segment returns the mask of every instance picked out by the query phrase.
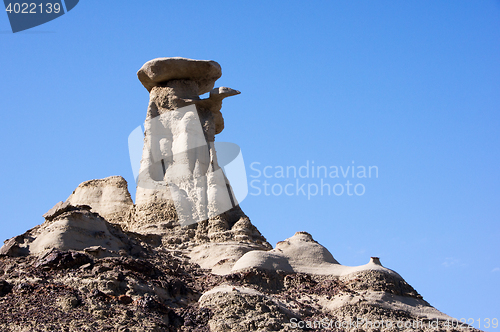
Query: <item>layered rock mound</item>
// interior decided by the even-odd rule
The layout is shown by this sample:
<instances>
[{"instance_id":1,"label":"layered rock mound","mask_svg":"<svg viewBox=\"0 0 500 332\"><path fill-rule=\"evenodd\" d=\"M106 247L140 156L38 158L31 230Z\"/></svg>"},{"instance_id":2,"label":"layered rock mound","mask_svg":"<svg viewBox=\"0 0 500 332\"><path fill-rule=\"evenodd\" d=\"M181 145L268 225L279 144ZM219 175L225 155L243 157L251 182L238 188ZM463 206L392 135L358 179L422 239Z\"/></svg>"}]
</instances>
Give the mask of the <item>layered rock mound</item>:
<instances>
[{"instance_id":1,"label":"layered rock mound","mask_svg":"<svg viewBox=\"0 0 500 332\"><path fill-rule=\"evenodd\" d=\"M341 265L329 251L305 232L300 232L272 247L240 208L237 195L218 162L214 143L215 137L225 126L220 110L223 99L240 93L227 87L212 88L222 73L217 62L175 58L159 58L146 63L138 72L139 78L150 94L140 172L137 177L137 192L134 204L124 178L117 176L83 182L64 202L59 202L44 215L45 222L5 242L0 251L0 331L284 331L307 330L342 331L462 331L464 326L457 326L457 321L435 309L397 273L383 266L377 257L372 257L368 264L355 267ZM211 96L203 100L198 96L209 91Z\"/></svg>"},{"instance_id":2,"label":"layered rock mound","mask_svg":"<svg viewBox=\"0 0 500 332\"><path fill-rule=\"evenodd\" d=\"M452 318L435 309L397 273L382 266L376 257L364 266L352 267L339 265L328 250L313 240L310 234L301 231L268 251L258 250L250 251L244 242L228 244L218 243L222 248L203 251L198 247L191 249L175 249L151 245L142 241L140 234L119 232L121 226L113 225L111 235L121 240L122 247L101 247L115 243L103 238L100 246L80 247L62 247L60 241L51 242L58 246L44 246L45 251L28 254L19 250L2 251L0 258L0 331L232 331L293 331L298 330L351 331L461 331ZM109 228L109 223L85 207L65 206L72 211L59 213L52 221L68 219L72 213L89 213ZM25 247L46 237L43 231L35 232L23 235ZM302 259L314 258L310 267ZM300 247L304 241L300 254L292 247ZM84 245L96 243L83 240Z\"/></svg>"}]
</instances>

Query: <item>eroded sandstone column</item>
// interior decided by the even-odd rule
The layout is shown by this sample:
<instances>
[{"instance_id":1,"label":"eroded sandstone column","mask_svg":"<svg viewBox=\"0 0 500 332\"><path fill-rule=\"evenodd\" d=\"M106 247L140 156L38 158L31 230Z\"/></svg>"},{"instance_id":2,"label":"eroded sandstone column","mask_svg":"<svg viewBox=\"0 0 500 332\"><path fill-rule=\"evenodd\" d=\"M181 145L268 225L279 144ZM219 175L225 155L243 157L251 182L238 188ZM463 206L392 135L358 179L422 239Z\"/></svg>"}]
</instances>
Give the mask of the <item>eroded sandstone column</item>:
<instances>
[{"instance_id":1,"label":"eroded sandstone column","mask_svg":"<svg viewBox=\"0 0 500 332\"><path fill-rule=\"evenodd\" d=\"M137 182L136 203L136 231L147 228L149 234L155 226L160 234L166 228L175 228L175 225L185 226L194 225L188 237L194 237L199 241L221 241L230 240L224 236L235 237L235 233L224 235L219 239L211 239L209 234L222 233L230 229L239 221L245 225L241 240L254 236L254 228L239 207L230 185L218 163L214 144L215 136L224 129L224 121L220 111L223 99L240 93L238 91L223 87L213 89L214 83L221 75L221 68L217 62L180 58L159 58L147 62L138 72L139 79L151 94L146 119L144 145L140 171ZM210 92L209 98L201 99L199 95Z\"/></svg>"}]
</instances>

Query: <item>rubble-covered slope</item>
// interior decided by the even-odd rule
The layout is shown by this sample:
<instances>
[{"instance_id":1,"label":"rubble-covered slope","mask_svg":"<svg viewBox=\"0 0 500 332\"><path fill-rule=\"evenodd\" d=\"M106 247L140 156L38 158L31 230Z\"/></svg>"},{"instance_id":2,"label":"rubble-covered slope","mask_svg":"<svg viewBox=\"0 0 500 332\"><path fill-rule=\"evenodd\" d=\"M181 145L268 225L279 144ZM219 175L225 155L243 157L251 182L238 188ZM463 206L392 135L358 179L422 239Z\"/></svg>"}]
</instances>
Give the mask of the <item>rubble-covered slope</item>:
<instances>
[{"instance_id":1,"label":"rubble-covered slope","mask_svg":"<svg viewBox=\"0 0 500 332\"><path fill-rule=\"evenodd\" d=\"M414 289L400 278L377 271L365 271L337 278L299 273L253 269L225 275L215 275L190 262L187 257L178 252L146 248L139 255L97 258L87 253L53 250L43 256L11 257L0 257L0 331L294 331L295 327L322 322L325 331L356 331L355 327L346 328L348 322L357 322L364 331L379 331L379 328L370 328L369 323L385 322L421 324L425 327L431 326L441 314L440 328L391 328L384 331L462 331L445 327L446 317L428 305ZM373 301L375 293L379 301ZM429 313L435 316L427 319Z\"/></svg>"},{"instance_id":2,"label":"rubble-covered slope","mask_svg":"<svg viewBox=\"0 0 500 332\"><path fill-rule=\"evenodd\" d=\"M128 203L110 207L113 201L128 202L125 179L114 177L83 183L65 203L59 203L45 215L45 223L7 241L0 250L0 331L293 331L298 329L332 331L463 331L457 321L433 308L398 273L382 266L377 257L364 266L352 267L340 265L330 252L305 232L299 232L271 248L246 216L233 224L228 224L222 217L194 225L160 228L153 234L132 232L134 220L134 205ZM175 224L176 220L161 220L161 222ZM184 241L171 241L176 235Z\"/></svg>"}]
</instances>

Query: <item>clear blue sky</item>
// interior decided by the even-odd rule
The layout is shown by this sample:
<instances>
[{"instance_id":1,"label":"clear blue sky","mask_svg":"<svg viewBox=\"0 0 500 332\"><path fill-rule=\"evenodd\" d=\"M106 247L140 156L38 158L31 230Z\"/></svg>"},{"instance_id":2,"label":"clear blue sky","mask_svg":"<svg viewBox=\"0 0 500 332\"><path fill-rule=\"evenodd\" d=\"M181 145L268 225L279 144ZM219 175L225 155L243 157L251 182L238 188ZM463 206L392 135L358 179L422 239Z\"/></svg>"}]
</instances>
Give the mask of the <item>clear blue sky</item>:
<instances>
[{"instance_id":1,"label":"clear blue sky","mask_svg":"<svg viewBox=\"0 0 500 332\"><path fill-rule=\"evenodd\" d=\"M257 174L249 166L256 161L260 166L301 166L313 162L317 166L378 166L378 178L326 178L329 184L361 183L365 189L364 195L319 195L309 198L303 195L251 195L257 191L253 188L241 206L272 245L300 231L308 231L344 265L365 265L371 256L380 256L383 265L397 271L435 307L456 318L500 318L500 174L500 1L346 1L286 2L100 1L82 0L71 12L47 24L12 35L6 13L0 15L0 103L3 126L0 132L1 179L0 236L6 240L44 221L41 215L61 200L65 200L81 181L120 174L128 180L131 192L135 191L127 144L127 135L145 119L148 96L135 74L146 61L157 57L178 56L219 61L224 74L215 86L229 86L243 93L225 100L222 110L227 127L217 140L237 143L241 147L249 177ZM298 179L260 178L278 189ZM319 184L321 179L299 179L307 184Z\"/></svg>"}]
</instances>

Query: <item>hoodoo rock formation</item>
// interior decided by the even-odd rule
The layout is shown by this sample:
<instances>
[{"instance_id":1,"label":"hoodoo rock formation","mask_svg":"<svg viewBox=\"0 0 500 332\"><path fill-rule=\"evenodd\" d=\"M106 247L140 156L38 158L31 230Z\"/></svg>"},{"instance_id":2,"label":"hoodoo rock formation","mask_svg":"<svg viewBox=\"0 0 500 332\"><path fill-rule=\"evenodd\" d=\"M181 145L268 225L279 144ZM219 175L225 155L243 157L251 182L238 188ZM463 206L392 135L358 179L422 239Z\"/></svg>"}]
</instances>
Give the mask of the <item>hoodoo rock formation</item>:
<instances>
[{"instance_id":1,"label":"hoodoo rock formation","mask_svg":"<svg viewBox=\"0 0 500 332\"><path fill-rule=\"evenodd\" d=\"M143 234L156 234L164 238L164 243L187 244L190 240L197 243L212 242L243 241L267 250L270 246L250 222L248 218L241 210L231 187L218 163L214 144L215 136L223 130L224 124L221 112L222 100L240 92L226 87L213 88L215 82L221 75L221 69L218 63L211 61L194 60L182 58L159 58L148 62L138 71L138 77L151 94L146 117L144 145L140 171L137 181L137 187L134 222L130 226L129 230ZM201 99L199 95L210 92L209 98ZM192 225L188 231L177 229Z\"/></svg>"},{"instance_id":2,"label":"hoodoo rock formation","mask_svg":"<svg viewBox=\"0 0 500 332\"><path fill-rule=\"evenodd\" d=\"M64 202L59 202L44 215L45 222L5 242L0 251L0 331L287 331L302 330L347 331L461 331L457 321L433 308L398 273L383 266L377 257L372 257L368 264L354 267L341 265L329 251L305 232L299 232L272 248L241 209L236 195L217 159L215 136L225 128L221 111L223 98L240 94L237 90L225 87L214 88L215 81L221 76L221 66L217 62L180 58L159 58L147 62L138 72L139 79L150 94L145 124L143 151L134 204L124 178L117 176L82 182ZM204 99L199 96L208 92L210 97Z\"/></svg>"}]
</instances>

